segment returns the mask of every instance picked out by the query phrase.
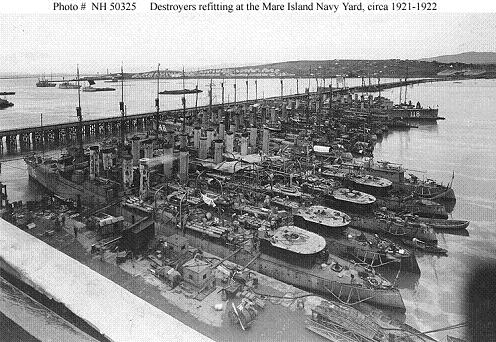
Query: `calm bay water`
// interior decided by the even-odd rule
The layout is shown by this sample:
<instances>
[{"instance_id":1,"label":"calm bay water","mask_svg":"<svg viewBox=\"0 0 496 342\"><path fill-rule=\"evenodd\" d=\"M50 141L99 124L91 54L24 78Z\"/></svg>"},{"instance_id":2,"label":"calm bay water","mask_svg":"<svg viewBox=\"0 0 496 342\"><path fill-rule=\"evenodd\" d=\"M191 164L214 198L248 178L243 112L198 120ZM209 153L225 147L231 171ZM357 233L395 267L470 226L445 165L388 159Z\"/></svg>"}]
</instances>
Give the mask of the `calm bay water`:
<instances>
[{"instance_id":1,"label":"calm bay water","mask_svg":"<svg viewBox=\"0 0 496 342\"><path fill-rule=\"evenodd\" d=\"M438 234L439 245L449 251L448 257L424 255L417 257L422 275L417 279L404 274L399 276L399 287L407 308L406 322L424 331L464 322L464 290L475 266L482 261L495 262L496 227L496 140L493 136L496 129L496 120L494 116L496 80L468 80L461 83L445 82L419 85L408 88L408 99L415 103L419 100L424 106L439 107L439 115L447 119L436 124L422 125L416 129L391 133L375 146L374 159L401 163L407 169L426 171L425 177L449 183L453 171L455 175L453 185L458 200L452 214L452 218L470 220L469 236ZM77 103L77 91L54 88L35 88L35 79L0 80L0 91L14 90L18 93L9 100L15 103L14 107L0 111L0 129L34 125L39 124L39 117L42 112L44 123L55 123L75 120L75 107ZM85 119L119 115L118 104L120 100L120 84L110 83L104 85L118 88L116 92L92 93L82 93L81 102ZM124 82L124 93L128 114L153 111L156 94L156 80ZM7 184L11 200L27 199L36 196L35 184L27 183L27 176L22 161L4 163L0 180ZM280 80L258 80L258 98L280 95ZM161 96L161 105L165 110L182 106L180 96ZM199 80L199 89L204 91L198 98L198 105L208 104L209 80ZM237 80L237 100L246 100L246 80ZM234 99L234 80L225 80L226 102ZM182 81L161 81L160 90L182 88ZM213 80L214 104L221 101L221 80ZM296 80L284 80L284 94L296 91ZM399 89L393 89L381 94L397 102L399 98ZM255 98L254 80L249 80L249 98ZM308 79L299 81L300 93L308 86ZM197 80L186 80L185 88L194 88ZM194 106L195 95L187 95L187 105ZM463 337L463 331L453 330L448 334ZM445 340L446 333L431 334L440 340ZM360 84L360 80L347 80L348 85ZM311 90L316 87L316 80L310 80ZM1 310L10 310L4 304Z\"/></svg>"}]
</instances>

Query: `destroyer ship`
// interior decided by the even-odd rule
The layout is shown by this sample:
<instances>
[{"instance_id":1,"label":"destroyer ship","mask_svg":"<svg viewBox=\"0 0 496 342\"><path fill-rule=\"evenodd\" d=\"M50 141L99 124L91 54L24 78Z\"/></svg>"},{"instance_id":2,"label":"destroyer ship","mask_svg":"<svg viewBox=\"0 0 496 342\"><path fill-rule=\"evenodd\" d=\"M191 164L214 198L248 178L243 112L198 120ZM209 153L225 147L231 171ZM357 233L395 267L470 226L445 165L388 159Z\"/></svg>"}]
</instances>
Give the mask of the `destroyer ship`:
<instances>
[{"instance_id":1,"label":"destroyer ship","mask_svg":"<svg viewBox=\"0 0 496 342\"><path fill-rule=\"evenodd\" d=\"M351 190L347 188L339 188L325 195L325 199L328 204L332 207L336 207L339 209L356 212L370 212L374 207L376 201L375 197L369 194L359 191L355 190Z\"/></svg>"},{"instance_id":2,"label":"destroyer ship","mask_svg":"<svg viewBox=\"0 0 496 342\"><path fill-rule=\"evenodd\" d=\"M297 209L293 216L293 221L297 226L316 233L324 235L335 234L336 232L340 232L350 224L351 218L345 213L323 206L316 205L306 208Z\"/></svg>"},{"instance_id":3,"label":"destroyer ship","mask_svg":"<svg viewBox=\"0 0 496 342\"><path fill-rule=\"evenodd\" d=\"M115 148L108 148L100 150L99 146L91 146L88 154L84 151L82 139L82 116L80 96L80 88L78 87L78 106L76 112L78 119L77 136L78 146L68 148L68 152L57 159L43 155L34 155L24 158L27 168L29 178L39 183L51 193L65 200L73 201L79 207L83 205L92 207L112 202L119 196L120 183L109 178L119 179L119 174L132 171L132 164L124 162L121 168L114 164ZM101 168L106 173L107 177L100 177ZM79 86L79 68L77 74L77 86Z\"/></svg>"},{"instance_id":4,"label":"destroyer ship","mask_svg":"<svg viewBox=\"0 0 496 342\"><path fill-rule=\"evenodd\" d=\"M404 311L405 307L399 291L386 279L362 266L329 254L327 248L326 240L321 236L295 226L283 226L273 230L264 230L254 231L252 238L253 244L248 247L250 241L240 237L243 235L217 225L213 222L191 221L185 224L184 231L191 245L221 257L227 258L241 265L284 282L309 291L326 295L345 303L352 304L365 301L372 304ZM245 245L236 250L236 246Z\"/></svg>"},{"instance_id":5,"label":"destroyer ship","mask_svg":"<svg viewBox=\"0 0 496 342\"><path fill-rule=\"evenodd\" d=\"M37 182L47 189L53 194L63 199L72 201L78 205L96 206L111 202L117 198L119 189L119 183L106 178L98 177L95 171L87 173L90 162L90 158L96 158L85 155L79 155L71 151L57 159L47 158L40 156L29 156L24 159L27 167L29 178Z\"/></svg>"}]
</instances>

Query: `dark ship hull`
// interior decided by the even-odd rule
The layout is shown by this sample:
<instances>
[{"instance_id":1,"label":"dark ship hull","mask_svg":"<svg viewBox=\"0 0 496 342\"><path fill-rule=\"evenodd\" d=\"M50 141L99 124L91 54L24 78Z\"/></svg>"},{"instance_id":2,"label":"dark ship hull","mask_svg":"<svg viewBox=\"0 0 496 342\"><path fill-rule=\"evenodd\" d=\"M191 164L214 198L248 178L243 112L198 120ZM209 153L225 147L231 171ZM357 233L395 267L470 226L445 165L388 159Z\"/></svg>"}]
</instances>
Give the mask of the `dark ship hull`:
<instances>
[{"instance_id":1,"label":"dark ship hull","mask_svg":"<svg viewBox=\"0 0 496 342\"><path fill-rule=\"evenodd\" d=\"M37 163L33 158L26 158L25 160L27 167L29 178L37 182L44 187L51 193L66 200L70 200L74 202L89 206L96 206L108 203L117 197L116 188L112 185L93 182L86 180L74 181L63 176L57 171L50 171L45 165Z\"/></svg>"}]
</instances>

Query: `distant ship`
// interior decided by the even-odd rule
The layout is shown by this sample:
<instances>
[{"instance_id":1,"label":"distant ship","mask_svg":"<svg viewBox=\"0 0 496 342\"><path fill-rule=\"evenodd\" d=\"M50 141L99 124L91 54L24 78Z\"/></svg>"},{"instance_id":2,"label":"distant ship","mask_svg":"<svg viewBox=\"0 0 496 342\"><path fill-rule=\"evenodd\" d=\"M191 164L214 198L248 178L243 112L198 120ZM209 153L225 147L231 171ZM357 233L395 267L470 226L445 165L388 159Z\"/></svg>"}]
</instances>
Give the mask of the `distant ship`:
<instances>
[{"instance_id":1,"label":"distant ship","mask_svg":"<svg viewBox=\"0 0 496 342\"><path fill-rule=\"evenodd\" d=\"M37 83L36 84L37 87L55 87L56 85L56 83L51 82L48 80L44 78L43 79L39 79Z\"/></svg>"},{"instance_id":2,"label":"distant ship","mask_svg":"<svg viewBox=\"0 0 496 342\"><path fill-rule=\"evenodd\" d=\"M107 87L92 87L95 85L95 81L93 80L88 80L89 86L83 87L82 90L84 92L98 92L109 91L113 91L117 90L115 88Z\"/></svg>"},{"instance_id":3,"label":"distant ship","mask_svg":"<svg viewBox=\"0 0 496 342\"><path fill-rule=\"evenodd\" d=\"M414 106L411 102L407 103L403 103L399 105L394 106L385 112L389 119L399 119L421 121L429 121L444 120L444 118L438 116L438 108L422 108L419 102Z\"/></svg>"},{"instance_id":4,"label":"distant ship","mask_svg":"<svg viewBox=\"0 0 496 342\"><path fill-rule=\"evenodd\" d=\"M159 92L159 94L164 95L175 95L194 94L204 92L201 90L196 88L194 89L188 89L184 88L186 89L168 90L166 90Z\"/></svg>"},{"instance_id":5,"label":"distant ship","mask_svg":"<svg viewBox=\"0 0 496 342\"><path fill-rule=\"evenodd\" d=\"M4 109L10 107L14 105L13 103L6 100L7 99L1 99L0 97L0 109Z\"/></svg>"},{"instance_id":6,"label":"distant ship","mask_svg":"<svg viewBox=\"0 0 496 342\"><path fill-rule=\"evenodd\" d=\"M69 82L64 82L60 84L59 83L59 88L62 89L77 89L81 87L80 85L71 83Z\"/></svg>"}]
</instances>

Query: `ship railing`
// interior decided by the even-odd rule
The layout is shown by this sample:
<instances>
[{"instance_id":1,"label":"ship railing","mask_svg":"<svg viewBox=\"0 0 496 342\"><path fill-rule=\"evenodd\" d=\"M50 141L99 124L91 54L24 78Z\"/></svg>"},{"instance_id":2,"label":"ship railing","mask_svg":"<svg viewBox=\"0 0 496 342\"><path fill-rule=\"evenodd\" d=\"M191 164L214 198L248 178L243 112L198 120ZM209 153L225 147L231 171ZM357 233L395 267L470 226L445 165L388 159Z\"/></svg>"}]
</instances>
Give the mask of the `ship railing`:
<instances>
[{"instance_id":1,"label":"ship railing","mask_svg":"<svg viewBox=\"0 0 496 342\"><path fill-rule=\"evenodd\" d=\"M324 287L336 300L342 304L352 306L368 301L374 298L376 296L370 296L365 298L361 298L359 290L355 287L342 284L335 282L331 282L331 290L325 284ZM348 295L345 300L342 299L343 291L346 287L349 289ZM358 300L352 302L352 298L358 298ZM336 296L335 292L339 289L339 292Z\"/></svg>"}]
</instances>

